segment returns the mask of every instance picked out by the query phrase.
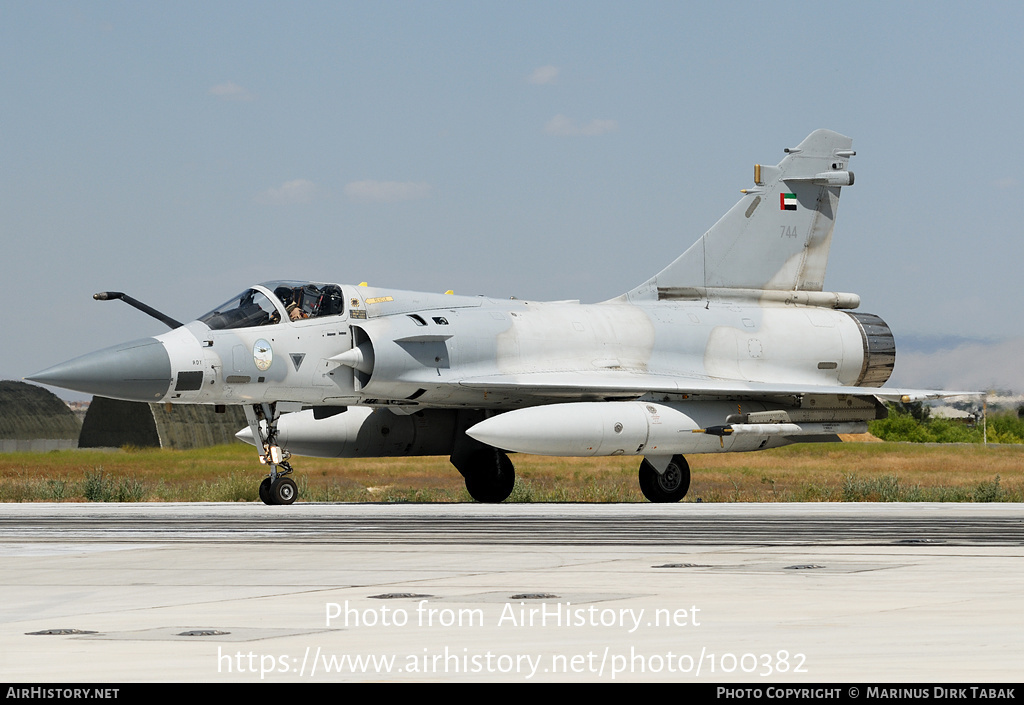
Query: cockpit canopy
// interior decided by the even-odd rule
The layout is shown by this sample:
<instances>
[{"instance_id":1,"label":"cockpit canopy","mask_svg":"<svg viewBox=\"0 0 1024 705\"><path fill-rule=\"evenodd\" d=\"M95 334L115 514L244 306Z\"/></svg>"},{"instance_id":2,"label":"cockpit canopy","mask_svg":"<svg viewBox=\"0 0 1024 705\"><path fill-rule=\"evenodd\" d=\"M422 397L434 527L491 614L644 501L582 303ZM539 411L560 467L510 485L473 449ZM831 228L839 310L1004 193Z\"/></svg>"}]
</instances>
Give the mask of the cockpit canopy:
<instances>
[{"instance_id":1,"label":"cockpit canopy","mask_svg":"<svg viewBox=\"0 0 1024 705\"><path fill-rule=\"evenodd\" d=\"M297 321L304 319L338 315L344 313L344 296L339 285L297 281L272 281L247 289L197 319L215 330L244 328L275 324L285 320Z\"/></svg>"}]
</instances>

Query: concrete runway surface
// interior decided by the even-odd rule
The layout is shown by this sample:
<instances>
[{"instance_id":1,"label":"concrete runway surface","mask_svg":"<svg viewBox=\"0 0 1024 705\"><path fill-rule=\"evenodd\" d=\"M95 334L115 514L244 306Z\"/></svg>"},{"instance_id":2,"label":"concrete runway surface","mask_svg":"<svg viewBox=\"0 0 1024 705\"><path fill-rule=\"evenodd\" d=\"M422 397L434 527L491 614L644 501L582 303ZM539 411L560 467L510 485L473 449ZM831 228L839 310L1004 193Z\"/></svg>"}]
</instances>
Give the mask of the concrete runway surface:
<instances>
[{"instance_id":1,"label":"concrete runway surface","mask_svg":"<svg viewBox=\"0 0 1024 705\"><path fill-rule=\"evenodd\" d=\"M656 681L774 684L796 682L1019 682L1024 662L1024 506L1017 504L811 504L539 505L163 504L0 504L0 653L0 682L67 682L576 681L581 682Z\"/></svg>"}]
</instances>

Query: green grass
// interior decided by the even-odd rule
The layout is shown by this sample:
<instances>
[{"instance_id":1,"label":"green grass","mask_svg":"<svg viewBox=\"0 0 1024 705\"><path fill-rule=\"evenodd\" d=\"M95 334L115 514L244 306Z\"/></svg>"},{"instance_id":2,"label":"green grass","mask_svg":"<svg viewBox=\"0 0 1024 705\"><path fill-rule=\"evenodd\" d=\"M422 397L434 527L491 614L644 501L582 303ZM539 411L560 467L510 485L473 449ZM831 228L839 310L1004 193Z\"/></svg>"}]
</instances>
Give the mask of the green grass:
<instances>
[{"instance_id":1,"label":"green grass","mask_svg":"<svg viewBox=\"0 0 1024 705\"><path fill-rule=\"evenodd\" d=\"M691 490L685 501L724 502L865 501L1024 502L1024 445L926 445L903 443L801 444L757 453L731 453L688 456L692 471ZM188 451L125 448L118 451L79 450L0 454L0 501L127 502L148 501L217 502L256 502L258 484L266 474L250 445L236 444ZM470 502L461 477L445 457L336 460L294 457L292 462L302 501L333 502ZM552 458L514 454L518 478L509 502L644 502L637 483L638 458Z\"/></svg>"}]
</instances>

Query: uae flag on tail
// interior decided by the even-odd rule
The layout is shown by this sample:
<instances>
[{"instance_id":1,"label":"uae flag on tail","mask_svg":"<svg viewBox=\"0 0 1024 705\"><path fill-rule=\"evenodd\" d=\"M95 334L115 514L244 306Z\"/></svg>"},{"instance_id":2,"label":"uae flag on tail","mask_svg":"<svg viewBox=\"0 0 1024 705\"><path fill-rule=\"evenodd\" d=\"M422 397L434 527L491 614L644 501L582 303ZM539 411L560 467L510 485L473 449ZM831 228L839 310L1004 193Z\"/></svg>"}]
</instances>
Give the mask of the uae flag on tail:
<instances>
[{"instance_id":1,"label":"uae flag on tail","mask_svg":"<svg viewBox=\"0 0 1024 705\"><path fill-rule=\"evenodd\" d=\"M797 210L797 201L795 193L780 193L780 210L790 210L794 211Z\"/></svg>"}]
</instances>

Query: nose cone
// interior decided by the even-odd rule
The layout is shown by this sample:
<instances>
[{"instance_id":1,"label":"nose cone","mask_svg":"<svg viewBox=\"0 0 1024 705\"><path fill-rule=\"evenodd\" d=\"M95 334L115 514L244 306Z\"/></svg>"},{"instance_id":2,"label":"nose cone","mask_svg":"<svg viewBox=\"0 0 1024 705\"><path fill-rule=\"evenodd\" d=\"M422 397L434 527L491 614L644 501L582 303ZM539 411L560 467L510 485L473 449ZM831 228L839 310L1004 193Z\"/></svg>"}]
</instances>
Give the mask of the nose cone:
<instances>
[{"instance_id":1,"label":"nose cone","mask_svg":"<svg viewBox=\"0 0 1024 705\"><path fill-rule=\"evenodd\" d=\"M31 381L86 393L123 400L149 402L158 401L168 393L172 379L170 358L162 342L154 338L146 338L118 345L82 356L27 377Z\"/></svg>"}]
</instances>

